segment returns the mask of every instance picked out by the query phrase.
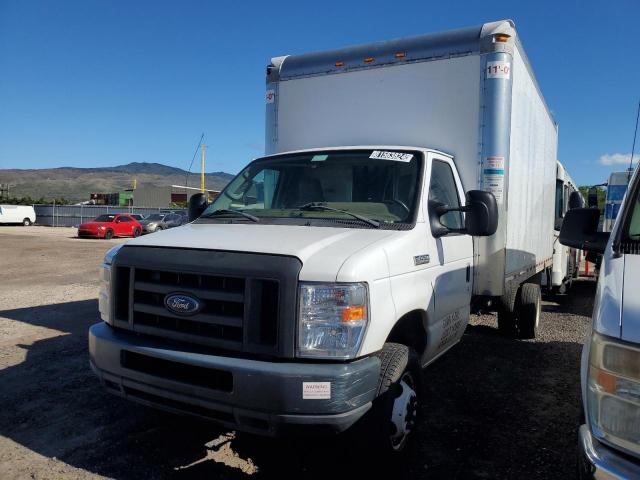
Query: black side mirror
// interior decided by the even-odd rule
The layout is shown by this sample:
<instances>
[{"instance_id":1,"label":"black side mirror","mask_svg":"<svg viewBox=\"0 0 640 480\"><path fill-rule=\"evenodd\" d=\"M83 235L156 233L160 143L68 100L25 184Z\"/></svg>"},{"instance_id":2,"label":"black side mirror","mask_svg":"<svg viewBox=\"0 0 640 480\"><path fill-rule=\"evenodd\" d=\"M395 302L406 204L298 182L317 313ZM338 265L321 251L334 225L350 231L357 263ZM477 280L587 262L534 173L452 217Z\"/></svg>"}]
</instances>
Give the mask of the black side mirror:
<instances>
[{"instance_id":1,"label":"black side mirror","mask_svg":"<svg viewBox=\"0 0 640 480\"><path fill-rule=\"evenodd\" d=\"M595 208L576 208L567 212L564 219L560 232L559 239L560 243L566 246L598 253L604 253L610 234L609 232L598 232L598 227L600 215L599 209Z\"/></svg>"},{"instance_id":2,"label":"black side mirror","mask_svg":"<svg viewBox=\"0 0 640 480\"><path fill-rule=\"evenodd\" d=\"M429 219L432 235L437 238L447 235L449 233L462 233L474 236L488 236L492 235L496 232L498 223L498 212L497 203L493 194L489 192L477 190L471 190L465 194L466 202L465 207L451 208L440 202L430 200L428 206ZM465 212L465 227L462 229L450 229L444 226L440 221L441 216L452 211L456 211Z\"/></svg>"},{"instance_id":3,"label":"black side mirror","mask_svg":"<svg viewBox=\"0 0 640 480\"><path fill-rule=\"evenodd\" d=\"M472 190L465 193L466 205L463 210L466 212L465 219L465 229L467 234L474 236L491 236L496 232L498 224L498 209L496 200L493 194L489 192L478 190Z\"/></svg>"},{"instance_id":4,"label":"black side mirror","mask_svg":"<svg viewBox=\"0 0 640 480\"><path fill-rule=\"evenodd\" d=\"M568 209L583 208L584 206L584 201L582 196L580 192L578 191L572 191L569 197L568 204ZM597 196L596 198L596 206L597 204Z\"/></svg>"},{"instance_id":5,"label":"black side mirror","mask_svg":"<svg viewBox=\"0 0 640 480\"><path fill-rule=\"evenodd\" d=\"M208 201L207 196L203 193L198 193L193 195L189 198L188 207L188 218L189 222L193 221L200 217L200 216L208 206Z\"/></svg>"},{"instance_id":6,"label":"black side mirror","mask_svg":"<svg viewBox=\"0 0 640 480\"><path fill-rule=\"evenodd\" d=\"M588 207L592 208L593 207L598 207L598 188L594 186L589 189L588 194Z\"/></svg>"},{"instance_id":7,"label":"black side mirror","mask_svg":"<svg viewBox=\"0 0 640 480\"><path fill-rule=\"evenodd\" d=\"M434 238L439 238L446 235L452 231L440 223L440 217L453 209L449 209L445 203L432 200L428 200L428 214L431 232Z\"/></svg>"}]
</instances>

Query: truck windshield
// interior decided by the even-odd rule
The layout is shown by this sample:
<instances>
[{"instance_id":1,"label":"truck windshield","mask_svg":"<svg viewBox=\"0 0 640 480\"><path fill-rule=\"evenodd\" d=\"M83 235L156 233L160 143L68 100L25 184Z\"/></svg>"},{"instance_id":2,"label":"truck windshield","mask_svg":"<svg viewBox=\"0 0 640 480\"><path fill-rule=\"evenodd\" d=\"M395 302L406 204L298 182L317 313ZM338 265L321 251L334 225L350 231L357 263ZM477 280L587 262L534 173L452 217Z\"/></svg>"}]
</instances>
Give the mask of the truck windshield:
<instances>
[{"instance_id":1,"label":"truck windshield","mask_svg":"<svg viewBox=\"0 0 640 480\"><path fill-rule=\"evenodd\" d=\"M344 210L379 222L390 223L409 223L413 221L420 172L421 156L413 152L360 151L330 151L272 157L256 160L241 172L203 213L204 218L218 211L242 211L261 219L274 218L300 218L337 219L362 223L352 216L335 210ZM308 208L309 204L322 205L332 209ZM225 218L222 214L216 218Z\"/></svg>"}]
</instances>

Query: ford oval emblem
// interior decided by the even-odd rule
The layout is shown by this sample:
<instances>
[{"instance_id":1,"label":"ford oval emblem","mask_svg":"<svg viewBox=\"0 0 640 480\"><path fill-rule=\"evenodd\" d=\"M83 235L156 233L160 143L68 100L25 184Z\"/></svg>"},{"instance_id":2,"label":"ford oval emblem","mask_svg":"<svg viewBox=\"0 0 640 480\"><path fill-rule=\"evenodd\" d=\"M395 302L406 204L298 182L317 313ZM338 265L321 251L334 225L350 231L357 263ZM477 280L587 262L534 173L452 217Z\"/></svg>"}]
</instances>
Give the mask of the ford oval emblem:
<instances>
[{"instance_id":1,"label":"ford oval emblem","mask_svg":"<svg viewBox=\"0 0 640 480\"><path fill-rule=\"evenodd\" d=\"M164 302L166 308L173 313L181 315L193 315L199 312L202 306L200 301L196 298L187 294L177 293L171 293L166 296Z\"/></svg>"}]
</instances>

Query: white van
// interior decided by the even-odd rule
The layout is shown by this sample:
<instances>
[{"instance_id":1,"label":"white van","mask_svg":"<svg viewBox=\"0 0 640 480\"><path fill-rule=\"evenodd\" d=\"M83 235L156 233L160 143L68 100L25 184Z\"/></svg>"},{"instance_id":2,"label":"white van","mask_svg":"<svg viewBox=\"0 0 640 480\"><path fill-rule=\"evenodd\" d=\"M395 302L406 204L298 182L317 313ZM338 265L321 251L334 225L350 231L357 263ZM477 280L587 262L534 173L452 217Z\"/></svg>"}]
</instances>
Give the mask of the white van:
<instances>
[{"instance_id":1,"label":"white van","mask_svg":"<svg viewBox=\"0 0 640 480\"><path fill-rule=\"evenodd\" d=\"M621 479L640 478L640 297L638 293L638 280L640 273L640 179L637 169L611 232L598 232L599 210L595 208L572 210L566 213L559 240L565 245L603 254L594 306L592 328L583 349L581 372L582 397L586 422L579 429L580 461L580 478L602 478Z\"/></svg>"},{"instance_id":2,"label":"white van","mask_svg":"<svg viewBox=\"0 0 640 480\"><path fill-rule=\"evenodd\" d=\"M33 206L15 205L0 205L0 224L21 224L25 226L29 226L36 222L36 215Z\"/></svg>"}]
</instances>

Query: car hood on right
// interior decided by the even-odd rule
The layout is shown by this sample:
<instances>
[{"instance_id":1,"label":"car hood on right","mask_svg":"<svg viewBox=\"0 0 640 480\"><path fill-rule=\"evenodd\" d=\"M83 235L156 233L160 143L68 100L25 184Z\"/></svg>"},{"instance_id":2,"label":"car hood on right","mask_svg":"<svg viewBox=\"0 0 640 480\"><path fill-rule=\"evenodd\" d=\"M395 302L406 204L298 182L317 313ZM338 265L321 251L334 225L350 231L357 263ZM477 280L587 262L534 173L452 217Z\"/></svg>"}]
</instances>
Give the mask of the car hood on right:
<instances>
[{"instance_id":1,"label":"car hood on right","mask_svg":"<svg viewBox=\"0 0 640 480\"><path fill-rule=\"evenodd\" d=\"M640 288L640 255L636 254L624 254L624 268L622 298L621 325L621 338L629 342L640 343Z\"/></svg>"},{"instance_id":2,"label":"car hood on right","mask_svg":"<svg viewBox=\"0 0 640 480\"><path fill-rule=\"evenodd\" d=\"M640 294L638 294L638 282L640 278L640 255L626 254L616 257L605 253L602 264L595 299L593 316L594 320L594 328L598 333L633 343L640 343Z\"/></svg>"},{"instance_id":3,"label":"car hood on right","mask_svg":"<svg viewBox=\"0 0 640 480\"><path fill-rule=\"evenodd\" d=\"M144 219L139 221L139 223L143 226L147 225L151 225L156 224L160 222L160 220L152 220Z\"/></svg>"}]
</instances>

